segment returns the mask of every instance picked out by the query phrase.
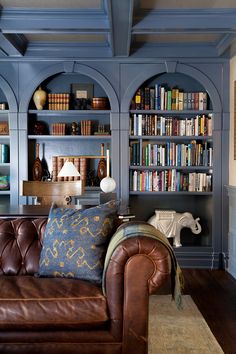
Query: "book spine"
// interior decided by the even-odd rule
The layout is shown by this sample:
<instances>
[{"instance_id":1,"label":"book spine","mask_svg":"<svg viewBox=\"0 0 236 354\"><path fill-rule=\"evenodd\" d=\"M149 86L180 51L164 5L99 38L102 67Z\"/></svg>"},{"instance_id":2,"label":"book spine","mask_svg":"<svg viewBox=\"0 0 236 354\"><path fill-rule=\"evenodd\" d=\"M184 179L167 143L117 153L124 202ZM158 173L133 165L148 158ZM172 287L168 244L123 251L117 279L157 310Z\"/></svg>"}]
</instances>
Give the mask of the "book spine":
<instances>
[{"instance_id":1,"label":"book spine","mask_svg":"<svg viewBox=\"0 0 236 354\"><path fill-rule=\"evenodd\" d=\"M57 172L59 173L62 168L64 164L64 159L62 157L58 157L57 160ZM64 177L57 177L57 180L60 181L64 181Z\"/></svg>"},{"instance_id":2,"label":"book spine","mask_svg":"<svg viewBox=\"0 0 236 354\"><path fill-rule=\"evenodd\" d=\"M9 146L5 144L1 144L2 149L1 150L1 159L2 161L0 162L4 163L8 163L9 161Z\"/></svg>"},{"instance_id":3,"label":"book spine","mask_svg":"<svg viewBox=\"0 0 236 354\"><path fill-rule=\"evenodd\" d=\"M80 179L85 182L83 183L86 184L87 167L87 159L85 158L80 158Z\"/></svg>"},{"instance_id":4,"label":"book spine","mask_svg":"<svg viewBox=\"0 0 236 354\"><path fill-rule=\"evenodd\" d=\"M52 182L54 182L58 181L58 176L57 178L58 172L58 168L57 170L58 165L57 158L58 160L57 156L53 156L52 159Z\"/></svg>"}]
</instances>

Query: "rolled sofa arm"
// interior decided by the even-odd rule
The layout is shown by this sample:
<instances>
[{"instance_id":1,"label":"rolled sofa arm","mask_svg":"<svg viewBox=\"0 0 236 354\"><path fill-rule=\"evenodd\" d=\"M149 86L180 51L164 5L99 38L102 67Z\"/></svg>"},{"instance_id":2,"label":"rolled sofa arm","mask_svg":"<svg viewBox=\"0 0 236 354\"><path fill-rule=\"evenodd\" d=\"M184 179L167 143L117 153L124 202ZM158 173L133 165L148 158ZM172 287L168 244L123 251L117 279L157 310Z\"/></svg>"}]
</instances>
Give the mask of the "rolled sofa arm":
<instances>
[{"instance_id":1,"label":"rolled sofa arm","mask_svg":"<svg viewBox=\"0 0 236 354\"><path fill-rule=\"evenodd\" d=\"M148 325L149 295L155 293L170 277L172 269L172 262L169 249L159 240L143 232L143 236L137 232L137 236L134 232L128 239L127 236L131 232L126 230L131 226L136 226L134 221L123 226L124 238L120 240L112 253L109 257L105 272L105 290L110 313L112 334L118 339L123 335L124 353L135 354L147 353ZM154 228L149 225L148 230L154 233Z\"/></svg>"}]
</instances>

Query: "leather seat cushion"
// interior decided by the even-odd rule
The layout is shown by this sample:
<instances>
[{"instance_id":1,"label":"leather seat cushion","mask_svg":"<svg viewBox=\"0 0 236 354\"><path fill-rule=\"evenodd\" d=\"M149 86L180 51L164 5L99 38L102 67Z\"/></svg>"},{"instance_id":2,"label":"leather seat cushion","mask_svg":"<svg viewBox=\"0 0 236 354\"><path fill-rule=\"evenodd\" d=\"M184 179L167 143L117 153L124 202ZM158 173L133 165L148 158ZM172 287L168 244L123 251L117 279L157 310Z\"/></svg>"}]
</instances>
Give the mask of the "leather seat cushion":
<instances>
[{"instance_id":1,"label":"leather seat cushion","mask_svg":"<svg viewBox=\"0 0 236 354\"><path fill-rule=\"evenodd\" d=\"M101 288L91 283L76 279L54 278L39 278L31 276L0 276L0 330L44 329L55 328L73 328L77 329L81 328L85 329L102 327L108 320L108 314L106 298L103 296Z\"/></svg>"}]
</instances>

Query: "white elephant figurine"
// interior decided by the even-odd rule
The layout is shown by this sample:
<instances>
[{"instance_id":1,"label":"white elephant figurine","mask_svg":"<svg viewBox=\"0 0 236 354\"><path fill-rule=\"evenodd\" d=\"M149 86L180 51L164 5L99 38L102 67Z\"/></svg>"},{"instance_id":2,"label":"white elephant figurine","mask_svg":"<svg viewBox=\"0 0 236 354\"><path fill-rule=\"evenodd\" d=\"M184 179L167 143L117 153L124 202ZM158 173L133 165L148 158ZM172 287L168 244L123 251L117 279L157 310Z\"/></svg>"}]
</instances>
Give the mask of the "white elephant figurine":
<instances>
[{"instance_id":1,"label":"white elephant figurine","mask_svg":"<svg viewBox=\"0 0 236 354\"><path fill-rule=\"evenodd\" d=\"M200 218L194 219L191 213L187 212L182 213L178 213L173 210L155 210L155 214L147 222L152 225L157 229L161 231L167 238L173 237L173 246L177 247L181 247L180 237L181 229L185 227L190 228L194 234L199 234L202 229L199 223Z\"/></svg>"}]
</instances>

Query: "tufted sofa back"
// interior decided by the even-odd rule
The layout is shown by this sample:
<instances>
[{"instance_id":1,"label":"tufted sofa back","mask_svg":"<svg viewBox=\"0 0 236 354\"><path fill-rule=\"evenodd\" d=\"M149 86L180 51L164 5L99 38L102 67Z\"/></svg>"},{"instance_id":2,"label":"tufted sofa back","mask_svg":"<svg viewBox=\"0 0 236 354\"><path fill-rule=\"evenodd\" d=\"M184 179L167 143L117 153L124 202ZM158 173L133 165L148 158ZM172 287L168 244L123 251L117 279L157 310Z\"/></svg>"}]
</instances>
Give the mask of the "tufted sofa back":
<instances>
[{"instance_id":1,"label":"tufted sofa back","mask_svg":"<svg viewBox=\"0 0 236 354\"><path fill-rule=\"evenodd\" d=\"M0 275L32 275L38 271L39 259L42 244L42 240L48 218L28 219L30 218L20 218L16 219L4 219L0 220Z\"/></svg>"}]
</instances>

